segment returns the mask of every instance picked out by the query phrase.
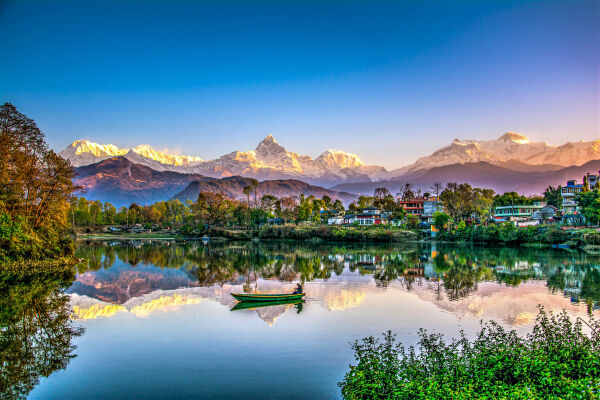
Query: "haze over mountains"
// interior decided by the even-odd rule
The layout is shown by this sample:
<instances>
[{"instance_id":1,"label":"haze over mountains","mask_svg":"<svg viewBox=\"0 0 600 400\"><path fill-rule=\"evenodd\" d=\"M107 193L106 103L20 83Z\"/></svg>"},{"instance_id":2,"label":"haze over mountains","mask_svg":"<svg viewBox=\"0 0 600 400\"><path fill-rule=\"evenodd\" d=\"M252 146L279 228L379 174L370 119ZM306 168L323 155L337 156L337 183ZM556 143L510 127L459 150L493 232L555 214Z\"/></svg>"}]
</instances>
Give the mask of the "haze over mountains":
<instances>
[{"instance_id":1,"label":"haze over mountains","mask_svg":"<svg viewBox=\"0 0 600 400\"><path fill-rule=\"evenodd\" d=\"M326 194L345 202L349 201L348 193L338 194L336 192L371 193L375 187L386 186L394 192L401 185L408 182L427 190L433 181L448 181L469 182L473 185L492 188L498 192L514 190L527 194L539 193L545 186L563 184L568 179L579 179L587 172L597 172L600 167L594 160L600 160L600 139L593 141L568 142L560 146L552 146L543 142L532 142L525 136L509 132L496 139L485 141L455 139L450 145L441 148L409 165L389 171L382 167L365 165L357 155L337 150L327 150L315 158L288 151L269 135L252 151L235 151L213 160L206 161L199 157L165 154L146 144L127 149L78 140L59 153L77 167L80 175L77 181L88 189L88 193L111 199L117 203L135 201L145 202L168 198L182 191L187 199L199 190L219 189L237 197L241 194L241 180L237 182L232 177L256 178L260 181L280 181L269 185L274 195L309 194ZM183 191L191 182L204 182L193 186L187 192ZM329 192L322 187L312 185L331 187L335 192ZM285 180L295 180L295 184L281 183Z\"/></svg>"},{"instance_id":2,"label":"haze over mountains","mask_svg":"<svg viewBox=\"0 0 600 400\"><path fill-rule=\"evenodd\" d=\"M145 165L135 163L122 156L104 160L98 163L76 168L77 176L74 182L86 188L85 196L90 199L110 202L116 206L127 206L133 202L140 204L150 204L154 202L176 198L184 202L189 199L195 202L200 191L222 192L233 198L244 199L243 188L250 185L251 178L236 176L224 178L215 178L194 174L185 174L173 171L157 171ZM311 185L300 180L265 180L260 182L257 188L258 197L268 193L278 197L304 195L308 196L313 195L320 198L326 194L334 200L340 199L346 205L355 199L354 195Z\"/></svg>"}]
</instances>

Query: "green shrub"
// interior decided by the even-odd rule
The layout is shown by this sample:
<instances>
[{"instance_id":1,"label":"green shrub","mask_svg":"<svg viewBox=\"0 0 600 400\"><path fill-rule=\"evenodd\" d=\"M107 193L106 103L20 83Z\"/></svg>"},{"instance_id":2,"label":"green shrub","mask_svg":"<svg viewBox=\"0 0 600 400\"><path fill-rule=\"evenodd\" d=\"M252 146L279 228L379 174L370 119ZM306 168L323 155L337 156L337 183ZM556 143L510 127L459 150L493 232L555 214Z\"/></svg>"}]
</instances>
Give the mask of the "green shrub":
<instances>
[{"instance_id":1,"label":"green shrub","mask_svg":"<svg viewBox=\"0 0 600 400\"><path fill-rule=\"evenodd\" d=\"M543 242L550 244L558 244L563 243L569 240L569 234L565 231L561 229L556 228L548 228L545 232L543 236Z\"/></svg>"},{"instance_id":2,"label":"green shrub","mask_svg":"<svg viewBox=\"0 0 600 400\"><path fill-rule=\"evenodd\" d=\"M388 330L381 341L371 336L352 344L357 364L352 366L339 384L344 399L577 399L597 398L600 393L600 322L591 321L592 332L589 336L584 333L580 321L573 323L565 311L556 315L546 313L541 309L531 333L522 339L515 331L507 331L494 321L484 325L473 341L468 340L462 332L460 338L446 342L442 334L429 334L423 330L419 330L418 350L411 346L407 349L397 342L395 336Z\"/></svg>"},{"instance_id":3,"label":"green shrub","mask_svg":"<svg viewBox=\"0 0 600 400\"><path fill-rule=\"evenodd\" d=\"M590 233L585 233L582 238L584 243L594 245L600 245L600 232L588 232Z\"/></svg>"}]
</instances>

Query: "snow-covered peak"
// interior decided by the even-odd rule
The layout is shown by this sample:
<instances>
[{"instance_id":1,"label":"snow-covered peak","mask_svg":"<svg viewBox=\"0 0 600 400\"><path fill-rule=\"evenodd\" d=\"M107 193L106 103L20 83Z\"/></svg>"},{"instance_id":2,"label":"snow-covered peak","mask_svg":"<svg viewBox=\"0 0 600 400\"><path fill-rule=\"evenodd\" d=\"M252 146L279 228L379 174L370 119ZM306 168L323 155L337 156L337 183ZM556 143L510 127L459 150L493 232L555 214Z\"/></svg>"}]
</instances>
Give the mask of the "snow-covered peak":
<instances>
[{"instance_id":1,"label":"snow-covered peak","mask_svg":"<svg viewBox=\"0 0 600 400\"><path fill-rule=\"evenodd\" d=\"M200 157L180 155L172 155L156 150L149 145L138 145L130 150L130 152L149 160L155 161L161 164L175 166L189 166L198 164L203 161Z\"/></svg>"},{"instance_id":2,"label":"snow-covered peak","mask_svg":"<svg viewBox=\"0 0 600 400\"><path fill-rule=\"evenodd\" d=\"M567 143L561 146L552 146L544 142L531 142L526 136L508 131L497 139L484 141L454 139L452 143L435 151L431 155L419 158L415 163L401 170L405 171L418 170L460 163L460 164L483 161L497 164L513 160L532 165L555 164L564 166L581 165L592 160L600 159L600 146L597 141L587 142Z\"/></svg>"},{"instance_id":3,"label":"snow-covered peak","mask_svg":"<svg viewBox=\"0 0 600 400\"><path fill-rule=\"evenodd\" d=\"M341 169L346 168L357 168L365 165L361 160L358 155L341 151L342 150L329 149L322 153L316 160L324 163L330 166L335 166Z\"/></svg>"},{"instance_id":4,"label":"snow-covered peak","mask_svg":"<svg viewBox=\"0 0 600 400\"><path fill-rule=\"evenodd\" d=\"M529 144L530 140L525 136L512 132L509 131L496 140L501 141L509 141L520 144Z\"/></svg>"},{"instance_id":5,"label":"snow-covered peak","mask_svg":"<svg viewBox=\"0 0 600 400\"><path fill-rule=\"evenodd\" d=\"M70 144L67 148L61 151L59 155L64 158L70 160L73 166L77 167L90 164L101 161L108 158L125 155L130 150L125 148L121 149L114 145L110 144L103 145L85 140L76 140Z\"/></svg>"},{"instance_id":6,"label":"snow-covered peak","mask_svg":"<svg viewBox=\"0 0 600 400\"><path fill-rule=\"evenodd\" d=\"M121 149L114 145L110 144L103 145L85 140L77 140L70 144L70 146L66 149L73 149L76 154L89 153L93 154L97 156L114 156L123 155L127 153L128 149Z\"/></svg>"}]
</instances>

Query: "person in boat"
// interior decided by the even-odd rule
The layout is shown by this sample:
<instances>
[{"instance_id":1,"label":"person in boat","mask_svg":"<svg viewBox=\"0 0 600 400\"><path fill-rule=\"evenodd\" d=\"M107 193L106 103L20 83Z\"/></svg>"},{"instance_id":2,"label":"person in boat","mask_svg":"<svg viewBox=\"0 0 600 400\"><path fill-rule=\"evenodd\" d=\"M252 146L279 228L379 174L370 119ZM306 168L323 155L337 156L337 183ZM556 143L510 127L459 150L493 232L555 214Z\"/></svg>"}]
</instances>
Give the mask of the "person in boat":
<instances>
[{"instance_id":1,"label":"person in boat","mask_svg":"<svg viewBox=\"0 0 600 400\"><path fill-rule=\"evenodd\" d=\"M299 283L298 283L296 288L292 294L299 294L303 293L303 289L301 284Z\"/></svg>"}]
</instances>

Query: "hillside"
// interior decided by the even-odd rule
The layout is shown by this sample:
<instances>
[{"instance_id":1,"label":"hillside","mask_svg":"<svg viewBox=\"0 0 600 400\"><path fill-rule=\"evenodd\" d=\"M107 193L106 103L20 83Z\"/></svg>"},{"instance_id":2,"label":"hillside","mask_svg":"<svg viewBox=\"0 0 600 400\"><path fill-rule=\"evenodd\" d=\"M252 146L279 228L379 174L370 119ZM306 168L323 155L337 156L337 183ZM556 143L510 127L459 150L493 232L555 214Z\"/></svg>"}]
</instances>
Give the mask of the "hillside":
<instances>
[{"instance_id":1,"label":"hillside","mask_svg":"<svg viewBox=\"0 0 600 400\"><path fill-rule=\"evenodd\" d=\"M476 187L492 188L498 193L509 191L515 191L526 195L539 194L549 185L555 186L565 185L567 180L576 179L580 181L586 173L597 173L600 169L600 160L588 161L585 165L562 168L557 170L547 170L527 172L510 169L498 166L485 162L458 164L433 168L423 171L417 171L402 178L378 182L369 182L353 183L336 185L331 189L360 194L372 194L374 189L378 187L386 187L395 194L400 187L409 182L424 191L429 191L433 182L467 182Z\"/></svg>"},{"instance_id":2,"label":"hillside","mask_svg":"<svg viewBox=\"0 0 600 400\"><path fill-rule=\"evenodd\" d=\"M141 204L149 204L157 201L168 200L175 197L184 201L188 199L195 201L200 190L206 190L222 192L237 198L244 198L242 191L243 187L250 184L250 178L234 177L218 179L195 174L187 174L171 171L157 171L147 166L134 163L124 156L120 156L107 159L94 164L76 168L77 175L75 183L83 186L86 190L85 196L90 199L110 202L116 206L128 205L134 202ZM266 193L278 196L296 196L302 193L321 197L326 194L333 199L339 199L346 204L352 201L355 196L315 186L296 180L267 180L260 183L258 189L259 196Z\"/></svg>"},{"instance_id":3,"label":"hillside","mask_svg":"<svg viewBox=\"0 0 600 400\"><path fill-rule=\"evenodd\" d=\"M298 196L301 194L308 196L313 195L318 198L328 195L334 200L338 199L346 205L356 199L355 195L348 193L326 189L322 187L311 185L301 181L288 179L289 180L267 180L259 183L257 190L259 199L263 194L270 194L278 197L289 196ZM200 191L215 191L225 193L232 197L241 199L245 198L242 191L244 186L250 185L250 178L234 177L218 179L210 178L199 181L192 182L182 191L172 197L184 202L187 200L196 200Z\"/></svg>"}]
</instances>

